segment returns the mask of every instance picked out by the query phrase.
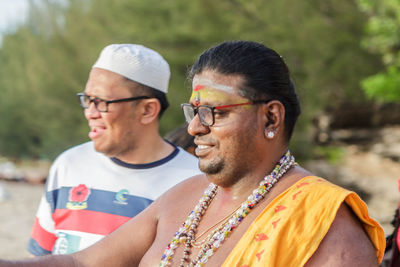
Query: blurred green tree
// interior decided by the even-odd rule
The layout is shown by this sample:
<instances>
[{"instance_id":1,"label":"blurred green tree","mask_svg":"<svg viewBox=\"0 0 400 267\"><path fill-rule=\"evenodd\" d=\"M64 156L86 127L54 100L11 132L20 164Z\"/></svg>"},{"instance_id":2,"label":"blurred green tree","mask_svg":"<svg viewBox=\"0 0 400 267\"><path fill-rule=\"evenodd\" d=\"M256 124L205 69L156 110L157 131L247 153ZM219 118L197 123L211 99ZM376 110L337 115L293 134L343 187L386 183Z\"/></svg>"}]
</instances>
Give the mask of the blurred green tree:
<instances>
[{"instance_id":1,"label":"blurred green tree","mask_svg":"<svg viewBox=\"0 0 400 267\"><path fill-rule=\"evenodd\" d=\"M369 15L368 22L366 26L366 36L363 42L363 46L373 52L382 56L382 60L385 65L385 70L371 76L362 81L362 86L368 96L379 100L392 102L400 100L400 2L397 0L382 0L378 1L370 0L358 0L359 6L362 11Z\"/></svg>"},{"instance_id":2,"label":"blurred green tree","mask_svg":"<svg viewBox=\"0 0 400 267\"><path fill-rule=\"evenodd\" d=\"M311 137L308 126L318 110L346 101L364 101L364 95L359 86L360 80L377 72L380 66L379 57L359 48L367 15L359 11L355 2L346 0L306 1L278 0L265 1L259 0L194 0L190 1L180 0L112 0L43 0L32 4L29 20L14 32L4 36L0 54L0 115L3 125L0 130L0 153L7 155L52 158L63 150L87 139L87 125L75 98L77 92L83 91L90 68L103 47L111 43L139 43L159 51L171 65L172 74L168 96L171 106L162 119L160 131L164 134L183 123L179 104L187 101L190 94L190 86L184 77L189 67L203 50L222 41L240 39L259 41L277 50L288 64L303 107L303 114L294 138L302 146L298 149L306 155Z\"/></svg>"}]
</instances>

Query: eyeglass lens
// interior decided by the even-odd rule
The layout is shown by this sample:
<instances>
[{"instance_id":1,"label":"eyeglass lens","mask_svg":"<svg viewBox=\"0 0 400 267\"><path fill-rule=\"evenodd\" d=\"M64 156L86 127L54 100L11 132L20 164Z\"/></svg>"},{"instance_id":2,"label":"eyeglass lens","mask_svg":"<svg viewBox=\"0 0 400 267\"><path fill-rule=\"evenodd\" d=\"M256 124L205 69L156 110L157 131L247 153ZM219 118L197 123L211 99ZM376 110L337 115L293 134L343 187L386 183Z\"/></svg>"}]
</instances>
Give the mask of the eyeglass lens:
<instances>
[{"instance_id":1,"label":"eyeglass lens","mask_svg":"<svg viewBox=\"0 0 400 267\"><path fill-rule=\"evenodd\" d=\"M201 123L206 126L212 126L214 121L213 117L213 113L211 108L206 106L193 107L192 105L183 105L183 110L186 121L189 123L192 121L196 114L198 114Z\"/></svg>"},{"instance_id":2,"label":"eyeglass lens","mask_svg":"<svg viewBox=\"0 0 400 267\"><path fill-rule=\"evenodd\" d=\"M190 105L182 105L183 112L187 123L190 123L194 117L195 116L195 112L193 107Z\"/></svg>"},{"instance_id":3,"label":"eyeglass lens","mask_svg":"<svg viewBox=\"0 0 400 267\"><path fill-rule=\"evenodd\" d=\"M103 112L107 111L107 104L106 102L102 100L97 98L92 98L92 100L89 96L85 95L80 95L79 97L81 105L85 109L89 107L91 102L93 102L95 106L98 111Z\"/></svg>"},{"instance_id":4,"label":"eyeglass lens","mask_svg":"<svg viewBox=\"0 0 400 267\"><path fill-rule=\"evenodd\" d=\"M213 116L213 112L211 108L210 107L202 106L200 108L199 106L197 111L199 115L201 123L206 126L211 126L214 122Z\"/></svg>"}]
</instances>

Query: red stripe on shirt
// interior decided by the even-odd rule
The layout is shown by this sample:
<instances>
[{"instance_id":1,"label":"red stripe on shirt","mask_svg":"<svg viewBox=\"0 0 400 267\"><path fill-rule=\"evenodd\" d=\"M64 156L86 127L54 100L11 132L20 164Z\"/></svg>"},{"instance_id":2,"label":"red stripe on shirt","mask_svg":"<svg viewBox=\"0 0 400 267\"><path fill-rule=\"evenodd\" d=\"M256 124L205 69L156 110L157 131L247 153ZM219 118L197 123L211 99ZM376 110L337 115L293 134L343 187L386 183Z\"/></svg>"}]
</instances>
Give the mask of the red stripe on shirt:
<instances>
[{"instance_id":1,"label":"red stripe on shirt","mask_svg":"<svg viewBox=\"0 0 400 267\"><path fill-rule=\"evenodd\" d=\"M42 228L37 217L35 220L31 236L38 244L41 247L46 250L51 251L52 251L53 246L57 238L55 234L49 232Z\"/></svg>"},{"instance_id":2,"label":"red stripe on shirt","mask_svg":"<svg viewBox=\"0 0 400 267\"><path fill-rule=\"evenodd\" d=\"M84 232L102 235L106 235L112 232L130 219L130 217L115 215L96 211L86 210L56 209L53 215L53 218L55 222L55 228L58 230L68 230Z\"/></svg>"}]
</instances>

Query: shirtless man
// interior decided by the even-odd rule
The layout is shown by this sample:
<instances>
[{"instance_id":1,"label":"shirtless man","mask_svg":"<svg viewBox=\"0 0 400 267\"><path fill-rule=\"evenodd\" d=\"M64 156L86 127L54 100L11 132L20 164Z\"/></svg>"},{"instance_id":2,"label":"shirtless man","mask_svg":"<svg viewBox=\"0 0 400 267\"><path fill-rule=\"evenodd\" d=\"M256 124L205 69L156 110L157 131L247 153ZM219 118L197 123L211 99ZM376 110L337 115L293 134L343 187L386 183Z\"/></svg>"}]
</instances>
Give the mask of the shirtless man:
<instances>
[{"instance_id":1,"label":"shirtless man","mask_svg":"<svg viewBox=\"0 0 400 267\"><path fill-rule=\"evenodd\" d=\"M69 255L44 257L28 261L0 262L2 266L105 266L251 266L378 266L384 251L384 234L380 225L370 218L365 205L356 194L339 187L313 175L296 164L288 149L289 141L300 110L295 91L290 79L286 65L276 52L258 43L243 41L223 43L204 52L191 69L190 77L193 82L193 93L189 104L182 105L186 119L189 123L188 132L195 137L196 148L200 169L206 174L193 177L177 185L154 202L144 211L98 243L80 252Z\"/></svg>"}]
</instances>

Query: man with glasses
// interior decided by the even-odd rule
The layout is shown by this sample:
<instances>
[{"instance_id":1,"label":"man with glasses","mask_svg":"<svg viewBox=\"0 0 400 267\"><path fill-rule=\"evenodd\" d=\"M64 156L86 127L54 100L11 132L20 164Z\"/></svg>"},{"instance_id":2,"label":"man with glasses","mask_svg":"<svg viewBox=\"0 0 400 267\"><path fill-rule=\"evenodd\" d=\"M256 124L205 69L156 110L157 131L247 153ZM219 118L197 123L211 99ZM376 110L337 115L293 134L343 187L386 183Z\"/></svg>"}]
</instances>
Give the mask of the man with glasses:
<instances>
[{"instance_id":1,"label":"man with glasses","mask_svg":"<svg viewBox=\"0 0 400 267\"><path fill-rule=\"evenodd\" d=\"M293 266L377 266L382 258L385 245L384 232L377 222L370 218L365 203L354 193L314 175L295 163L294 157L288 149L289 143L300 109L299 102L286 65L279 54L259 43L243 41L232 41L220 44L205 51L192 67L189 76L192 80L193 94L188 103L182 107L189 125L188 132L195 137L196 148L195 152L199 159L199 167L205 173L186 180L165 193L140 214L94 245L82 251L69 255L53 256L23 261L0 261L0 267L22 266L26 267L47 266L185 266L255 267L274 266L280 267Z\"/></svg>"},{"instance_id":2,"label":"man with glasses","mask_svg":"<svg viewBox=\"0 0 400 267\"><path fill-rule=\"evenodd\" d=\"M167 189L187 178L200 173L196 158L180 148L160 137L158 130L160 117L168 106L166 95L170 76L169 64L158 53L141 45L127 44L115 44L105 47L92 69L84 92L78 94L78 99L89 125L89 138L93 140L70 149L60 155L53 164L47 182L46 192L42 198L34 225L28 249L33 255L56 254L68 254L85 248L110 233L143 210Z\"/></svg>"}]
</instances>

